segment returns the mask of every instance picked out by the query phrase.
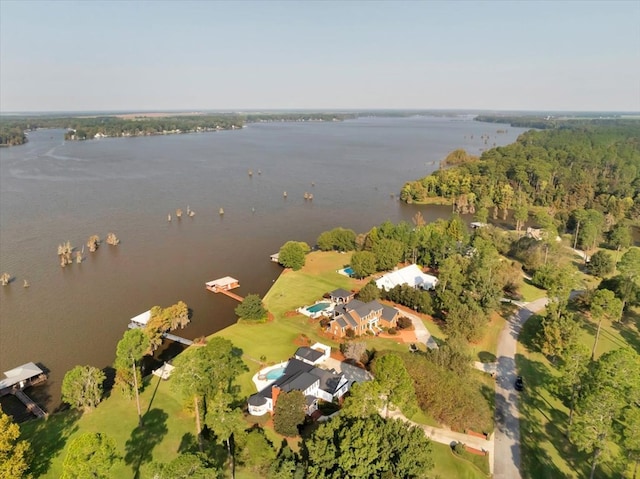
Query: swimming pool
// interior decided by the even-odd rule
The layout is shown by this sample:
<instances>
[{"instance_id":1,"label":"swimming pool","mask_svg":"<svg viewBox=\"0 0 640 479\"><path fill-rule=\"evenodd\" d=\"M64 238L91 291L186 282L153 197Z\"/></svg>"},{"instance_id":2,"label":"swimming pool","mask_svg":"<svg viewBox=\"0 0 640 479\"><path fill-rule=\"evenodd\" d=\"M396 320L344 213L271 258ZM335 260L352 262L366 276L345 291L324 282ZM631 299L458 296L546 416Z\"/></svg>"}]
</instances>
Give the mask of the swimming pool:
<instances>
[{"instance_id":1,"label":"swimming pool","mask_svg":"<svg viewBox=\"0 0 640 479\"><path fill-rule=\"evenodd\" d=\"M328 308L331 305L328 303L323 303L325 302L321 303L317 303L311 306L307 307L306 308L307 311L311 313L316 313L323 310Z\"/></svg>"},{"instance_id":2,"label":"swimming pool","mask_svg":"<svg viewBox=\"0 0 640 479\"><path fill-rule=\"evenodd\" d=\"M354 270L350 267L344 268L344 273L351 277L354 273Z\"/></svg>"},{"instance_id":3,"label":"swimming pool","mask_svg":"<svg viewBox=\"0 0 640 479\"><path fill-rule=\"evenodd\" d=\"M285 368L283 367L280 368L274 369L268 372L267 371L266 378L269 380L277 380L284 374Z\"/></svg>"}]
</instances>

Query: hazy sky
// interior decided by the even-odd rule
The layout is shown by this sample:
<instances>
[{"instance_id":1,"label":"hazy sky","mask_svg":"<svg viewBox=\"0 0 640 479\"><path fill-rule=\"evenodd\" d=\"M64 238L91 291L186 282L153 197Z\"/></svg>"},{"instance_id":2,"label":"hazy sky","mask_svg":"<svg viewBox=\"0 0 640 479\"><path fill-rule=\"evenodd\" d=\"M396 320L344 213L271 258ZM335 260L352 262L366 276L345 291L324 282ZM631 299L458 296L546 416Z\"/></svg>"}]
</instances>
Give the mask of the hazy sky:
<instances>
[{"instance_id":1,"label":"hazy sky","mask_svg":"<svg viewBox=\"0 0 640 479\"><path fill-rule=\"evenodd\" d=\"M364 2L293 2L214 2L210 1L106 2L22 1L0 0L0 111L266 109L363 109L368 108L640 111L640 1L526 1L466 2L462 1Z\"/></svg>"}]
</instances>

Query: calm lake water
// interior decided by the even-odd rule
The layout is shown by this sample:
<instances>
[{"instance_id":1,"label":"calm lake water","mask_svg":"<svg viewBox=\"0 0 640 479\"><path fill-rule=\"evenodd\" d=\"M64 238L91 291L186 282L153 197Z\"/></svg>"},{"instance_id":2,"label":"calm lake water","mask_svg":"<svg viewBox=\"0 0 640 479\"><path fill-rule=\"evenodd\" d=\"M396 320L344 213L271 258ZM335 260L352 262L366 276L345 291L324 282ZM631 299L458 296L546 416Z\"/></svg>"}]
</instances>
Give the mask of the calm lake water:
<instances>
[{"instance_id":1,"label":"calm lake water","mask_svg":"<svg viewBox=\"0 0 640 479\"><path fill-rule=\"evenodd\" d=\"M448 215L449 207L421 207L402 204L396 197L403 183L430 173L451 150L462 147L474 155L491 146L511 143L525 130L509 127L506 134L496 132L505 126L476 122L466 118L417 117L396 119L366 118L335 123L259 123L241 130L198 134L63 142L63 130L31 131L27 145L0 150L0 272L9 271L16 280L0 290L0 372L30 361L41 363L52 372L46 386L31 389L50 411L59 405L60 384L65 372L76 365L111 366L117 343L126 329L129 319L154 305L167 306L183 299L193 311L192 323L178 334L191 339L217 331L235 322L234 300L205 291L204 282L228 275L240 279L239 294L257 293L263 296L282 269L268 260L287 239L313 243L321 232L340 225L362 233L384 221L410 220L419 209L428 221ZM85 249L85 262L60 268L56 246L68 240L79 249L93 233L104 239L108 232L115 232L122 242L116 247L103 244L95 254ZM176 220L176 207L185 211L189 205L197 215ZM303 200L305 191L313 194L313 202ZM490 136L486 145L480 135ZM22 288L25 278L31 287Z\"/></svg>"}]
</instances>

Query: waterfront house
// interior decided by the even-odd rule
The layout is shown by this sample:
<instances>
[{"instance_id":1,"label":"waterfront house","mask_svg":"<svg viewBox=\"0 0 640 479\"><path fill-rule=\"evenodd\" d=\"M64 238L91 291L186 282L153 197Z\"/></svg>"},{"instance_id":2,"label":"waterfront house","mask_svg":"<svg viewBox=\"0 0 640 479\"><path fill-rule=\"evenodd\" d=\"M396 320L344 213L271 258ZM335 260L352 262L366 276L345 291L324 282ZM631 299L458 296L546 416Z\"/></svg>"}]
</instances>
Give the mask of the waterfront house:
<instances>
[{"instance_id":1,"label":"waterfront house","mask_svg":"<svg viewBox=\"0 0 640 479\"><path fill-rule=\"evenodd\" d=\"M369 331L373 334L377 334L385 328L395 328L397 325L397 320L400 315L398 310L375 301L364 303L358 300L353 300L348 303L336 307L334 311L334 317L330 322L327 329L333 336L340 338L347 336L347 331L352 330L356 336L363 334Z\"/></svg>"},{"instance_id":2,"label":"waterfront house","mask_svg":"<svg viewBox=\"0 0 640 479\"><path fill-rule=\"evenodd\" d=\"M251 415L258 416L274 412L278 396L281 392L300 391L305 396L306 410L307 415L313 414L317 409L319 400L331 402L339 399L348 391L351 383L344 374L317 366L329 358L331 347L316 343L311 348L303 347L297 350L294 357L289 360L280 376L257 393L251 396L248 401L248 410Z\"/></svg>"}]
</instances>

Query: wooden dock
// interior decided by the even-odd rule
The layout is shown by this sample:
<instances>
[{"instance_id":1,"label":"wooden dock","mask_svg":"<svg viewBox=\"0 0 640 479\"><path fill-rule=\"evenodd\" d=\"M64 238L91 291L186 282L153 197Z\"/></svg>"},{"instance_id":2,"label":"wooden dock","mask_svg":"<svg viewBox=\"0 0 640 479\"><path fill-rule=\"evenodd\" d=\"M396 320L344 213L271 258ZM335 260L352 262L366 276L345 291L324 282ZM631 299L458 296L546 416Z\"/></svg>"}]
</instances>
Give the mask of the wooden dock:
<instances>
[{"instance_id":1,"label":"wooden dock","mask_svg":"<svg viewBox=\"0 0 640 479\"><path fill-rule=\"evenodd\" d=\"M243 302L244 298L230 291L222 289L219 290L215 292L217 292L227 295L227 296L240 302Z\"/></svg>"},{"instance_id":2,"label":"wooden dock","mask_svg":"<svg viewBox=\"0 0 640 479\"><path fill-rule=\"evenodd\" d=\"M208 290L215 293L222 293L240 302L241 302L245 299L229 290L233 289L238 288L240 285L238 280L234 278L227 276L228 277L221 278L207 282L205 285Z\"/></svg>"},{"instance_id":3,"label":"wooden dock","mask_svg":"<svg viewBox=\"0 0 640 479\"><path fill-rule=\"evenodd\" d=\"M46 413L28 396L20 389L15 389L14 396L22 402L26 407L28 411L36 416L36 417L41 418L47 417L47 413Z\"/></svg>"},{"instance_id":4,"label":"wooden dock","mask_svg":"<svg viewBox=\"0 0 640 479\"><path fill-rule=\"evenodd\" d=\"M162 336L163 337L170 340L189 346L193 344L193 341L188 339L184 338L168 333L163 333Z\"/></svg>"}]
</instances>

